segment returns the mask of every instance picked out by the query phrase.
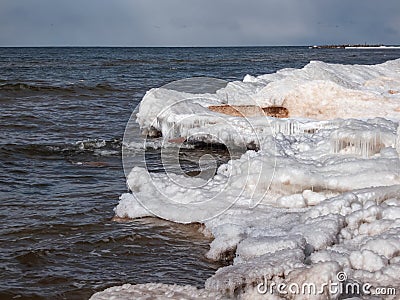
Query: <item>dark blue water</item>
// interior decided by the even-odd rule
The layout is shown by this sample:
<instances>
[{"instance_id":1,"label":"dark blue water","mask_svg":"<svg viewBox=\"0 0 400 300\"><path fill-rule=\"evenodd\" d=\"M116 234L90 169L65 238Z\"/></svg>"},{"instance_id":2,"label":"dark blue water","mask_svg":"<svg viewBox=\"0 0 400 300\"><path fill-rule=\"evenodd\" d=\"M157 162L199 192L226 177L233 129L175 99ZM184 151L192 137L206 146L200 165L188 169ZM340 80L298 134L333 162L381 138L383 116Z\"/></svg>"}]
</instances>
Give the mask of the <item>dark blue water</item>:
<instances>
[{"instance_id":1,"label":"dark blue water","mask_svg":"<svg viewBox=\"0 0 400 300\"><path fill-rule=\"evenodd\" d=\"M179 79L198 76L216 77L228 80L241 79L247 74L258 75L273 72L282 68L300 68L312 60L339 63L375 64L400 57L400 50L345 50L337 49L311 50L305 47L246 48L0 48L0 167L0 299L86 299L94 292L116 284L155 282L190 284L201 287L221 264L208 261L203 257L210 241L197 232L198 225L182 226L154 219L139 220L127 223L115 223L111 219L120 194L126 191L120 155L121 141L126 123L134 109L148 89Z\"/></svg>"}]
</instances>

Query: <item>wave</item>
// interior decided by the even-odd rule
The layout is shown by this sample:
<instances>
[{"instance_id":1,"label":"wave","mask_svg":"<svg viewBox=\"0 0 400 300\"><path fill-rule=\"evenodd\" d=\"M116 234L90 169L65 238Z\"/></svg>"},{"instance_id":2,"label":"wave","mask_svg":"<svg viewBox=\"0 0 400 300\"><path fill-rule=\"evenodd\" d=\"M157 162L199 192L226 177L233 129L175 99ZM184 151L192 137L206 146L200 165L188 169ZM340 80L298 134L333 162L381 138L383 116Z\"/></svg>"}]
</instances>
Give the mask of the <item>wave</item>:
<instances>
[{"instance_id":1,"label":"wave","mask_svg":"<svg viewBox=\"0 0 400 300\"><path fill-rule=\"evenodd\" d=\"M25 251L16 255L15 258L19 263L25 266L29 267L40 266L46 264L46 260L47 262L49 255L55 250L49 249L38 249L36 250L31 250Z\"/></svg>"},{"instance_id":2,"label":"wave","mask_svg":"<svg viewBox=\"0 0 400 300\"><path fill-rule=\"evenodd\" d=\"M105 67L114 66L126 65L143 64L157 64L157 65L161 64L176 63L180 64L181 63L193 63L200 62L200 60L186 59L170 59L162 60L142 59L121 59L117 60L109 61L103 63L102 66L107 66Z\"/></svg>"},{"instance_id":3,"label":"wave","mask_svg":"<svg viewBox=\"0 0 400 300\"><path fill-rule=\"evenodd\" d=\"M7 92L11 93L20 92L44 92L48 93L50 92L73 93L77 93L86 91L102 93L100 92L118 92L122 90L114 86L107 82L104 82L93 85L80 83L76 84L70 84L62 86L52 85L45 85L36 83L16 82L13 83L8 83L0 84L0 92Z\"/></svg>"},{"instance_id":4,"label":"wave","mask_svg":"<svg viewBox=\"0 0 400 300\"><path fill-rule=\"evenodd\" d=\"M107 140L101 139L96 139L77 141L76 143L64 144L10 144L0 145L0 155L20 154L28 156L55 156L53 155L73 156L83 154L89 154L99 156L119 156L121 152L121 148L122 144L121 140L116 138L116 139Z\"/></svg>"}]
</instances>

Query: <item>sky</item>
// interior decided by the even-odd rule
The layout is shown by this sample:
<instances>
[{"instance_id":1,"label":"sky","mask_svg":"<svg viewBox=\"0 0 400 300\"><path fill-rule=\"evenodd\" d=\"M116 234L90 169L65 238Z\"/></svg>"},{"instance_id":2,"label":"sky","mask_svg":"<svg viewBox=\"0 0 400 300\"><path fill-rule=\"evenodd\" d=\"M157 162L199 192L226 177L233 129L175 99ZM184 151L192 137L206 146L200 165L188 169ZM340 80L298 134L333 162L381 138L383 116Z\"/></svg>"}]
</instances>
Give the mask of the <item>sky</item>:
<instances>
[{"instance_id":1,"label":"sky","mask_svg":"<svg viewBox=\"0 0 400 300\"><path fill-rule=\"evenodd\" d=\"M394 0L67 0L0 0L0 46L256 46L358 43L381 44L400 44L400 0Z\"/></svg>"}]
</instances>

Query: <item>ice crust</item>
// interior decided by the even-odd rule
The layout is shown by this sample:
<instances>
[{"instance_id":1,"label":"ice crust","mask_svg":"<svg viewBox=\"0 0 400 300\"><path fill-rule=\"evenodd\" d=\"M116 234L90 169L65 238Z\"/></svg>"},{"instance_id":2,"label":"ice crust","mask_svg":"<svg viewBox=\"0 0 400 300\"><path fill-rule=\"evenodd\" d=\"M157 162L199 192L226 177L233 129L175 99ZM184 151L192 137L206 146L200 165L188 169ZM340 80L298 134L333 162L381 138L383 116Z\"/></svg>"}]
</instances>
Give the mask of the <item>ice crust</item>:
<instances>
[{"instance_id":1,"label":"ice crust","mask_svg":"<svg viewBox=\"0 0 400 300\"><path fill-rule=\"evenodd\" d=\"M192 94L161 88L152 89L146 93L140 105L137 121L145 133L149 133L155 130L160 130L165 137L190 136L194 135L200 127L203 136L197 138L209 139L213 136L219 138L225 142L235 143L235 132L248 130L253 133L248 139L255 139L254 134L265 134L265 129L271 123L276 124L275 129L280 127L281 122L275 122L268 118L260 118L260 120L252 120L253 130L249 130L249 122L241 118L225 116L208 110L208 106L224 104L237 105L257 105L262 107L272 105L278 105L285 106L289 111L290 117L324 120L340 118L364 118L381 117L398 119L400 111L399 99L400 71L400 59L377 65L342 65L313 61L301 69L284 69L275 73L255 77L248 75L243 80L229 83L225 88L218 90L216 94ZM285 126L294 124L290 122L284 122ZM212 135L207 137L207 131ZM248 138L243 134L244 139Z\"/></svg>"},{"instance_id":2,"label":"ice crust","mask_svg":"<svg viewBox=\"0 0 400 300\"><path fill-rule=\"evenodd\" d=\"M232 82L215 94L190 94L164 89L153 89L146 93L136 119L145 133L156 130L168 139L182 137L209 142L220 142L229 145L257 144L259 151L249 150L239 158L220 166L215 176L207 182L197 178L188 178L181 175L149 174L144 168L134 168L126 180L133 191L122 195L114 213L121 218L135 218L154 215L154 208L145 209L136 199L150 201L162 194L183 205L204 201L218 194L218 205L234 205L229 209L204 223L207 231L214 237L206 257L215 260L223 259L234 253L233 264L220 269L206 281L204 293L215 293L223 297L245 299L263 299L254 288L266 278L275 282L295 283L335 281L338 271L344 271L350 279L363 283L367 282L375 287L397 287L400 294L400 162L399 158L400 82L400 59L377 65L340 65L312 62L301 69L284 69L275 73L255 77L247 75L242 82ZM276 119L265 117L243 118L224 115L209 111L206 106L224 103L235 105L282 105L289 109L290 119ZM180 220L185 223L197 222L218 207L211 205ZM307 299L300 295L284 295L274 294L267 299ZM202 187L186 190L173 182L188 182ZM326 293L309 299L336 299L340 296ZM128 287L141 290L147 286Z\"/></svg>"},{"instance_id":3,"label":"ice crust","mask_svg":"<svg viewBox=\"0 0 400 300\"><path fill-rule=\"evenodd\" d=\"M222 295L193 287L191 286L170 285L158 283L149 283L147 284L139 284L137 285L125 284L121 286L112 287L93 295L89 300L110 300L114 299L123 300L146 300L150 299L154 300L175 299L182 299L201 300L199 299L218 300L225 299Z\"/></svg>"}]
</instances>

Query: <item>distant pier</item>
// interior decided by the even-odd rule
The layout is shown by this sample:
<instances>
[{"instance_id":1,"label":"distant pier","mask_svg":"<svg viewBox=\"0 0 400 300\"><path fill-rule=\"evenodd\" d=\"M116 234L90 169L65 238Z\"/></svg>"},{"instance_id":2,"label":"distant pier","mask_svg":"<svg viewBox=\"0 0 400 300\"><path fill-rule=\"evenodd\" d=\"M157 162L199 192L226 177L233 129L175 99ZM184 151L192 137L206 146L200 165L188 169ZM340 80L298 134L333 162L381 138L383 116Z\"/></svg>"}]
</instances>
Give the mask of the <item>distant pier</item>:
<instances>
[{"instance_id":1,"label":"distant pier","mask_svg":"<svg viewBox=\"0 0 400 300\"><path fill-rule=\"evenodd\" d=\"M341 44L339 45L319 45L309 46L310 49L399 49L400 47L400 46L388 46L381 44Z\"/></svg>"}]
</instances>

